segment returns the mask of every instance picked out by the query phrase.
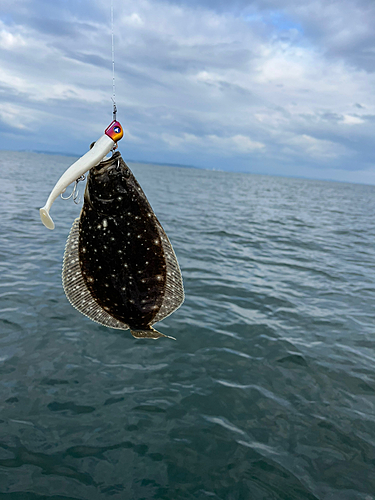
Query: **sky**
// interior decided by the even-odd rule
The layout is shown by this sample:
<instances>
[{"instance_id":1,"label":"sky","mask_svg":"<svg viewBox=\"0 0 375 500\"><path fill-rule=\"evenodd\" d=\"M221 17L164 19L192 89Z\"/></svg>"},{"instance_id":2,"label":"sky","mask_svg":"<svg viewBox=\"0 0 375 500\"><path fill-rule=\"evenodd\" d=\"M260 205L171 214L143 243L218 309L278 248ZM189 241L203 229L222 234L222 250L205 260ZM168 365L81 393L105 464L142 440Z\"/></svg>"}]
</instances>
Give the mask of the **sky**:
<instances>
[{"instance_id":1,"label":"sky","mask_svg":"<svg viewBox=\"0 0 375 500\"><path fill-rule=\"evenodd\" d=\"M375 184L375 2L371 0L314 0L303 2L299 0L174 0L114 0L115 87L118 118L125 131L125 137L119 144L124 159L130 160L189 165L211 169L324 179ZM0 0L0 149L49 151L80 155L87 151L91 142L99 138L112 119L112 80L111 5L109 0Z\"/></svg>"}]
</instances>

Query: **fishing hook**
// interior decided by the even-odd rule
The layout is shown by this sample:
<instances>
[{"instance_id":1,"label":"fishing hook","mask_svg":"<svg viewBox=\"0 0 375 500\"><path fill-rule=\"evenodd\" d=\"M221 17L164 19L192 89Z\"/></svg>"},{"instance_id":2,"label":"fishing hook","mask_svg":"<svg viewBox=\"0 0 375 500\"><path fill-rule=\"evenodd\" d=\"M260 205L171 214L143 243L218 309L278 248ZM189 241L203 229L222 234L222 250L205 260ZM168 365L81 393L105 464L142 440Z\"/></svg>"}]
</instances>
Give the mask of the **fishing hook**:
<instances>
[{"instance_id":1,"label":"fishing hook","mask_svg":"<svg viewBox=\"0 0 375 500\"><path fill-rule=\"evenodd\" d=\"M117 172L119 172L121 170L120 159L121 158L117 158L117 163L116 168L115 166Z\"/></svg>"},{"instance_id":2,"label":"fishing hook","mask_svg":"<svg viewBox=\"0 0 375 500\"><path fill-rule=\"evenodd\" d=\"M69 196L65 197L64 197L62 192L61 195L60 195L63 200L67 200L71 198L73 198L73 200L75 204L79 204L80 202L78 186L78 184L80 181L84 181L86 178L84 174L77 179L76 179L72 192Z\"/></svg>"}]
</instances>

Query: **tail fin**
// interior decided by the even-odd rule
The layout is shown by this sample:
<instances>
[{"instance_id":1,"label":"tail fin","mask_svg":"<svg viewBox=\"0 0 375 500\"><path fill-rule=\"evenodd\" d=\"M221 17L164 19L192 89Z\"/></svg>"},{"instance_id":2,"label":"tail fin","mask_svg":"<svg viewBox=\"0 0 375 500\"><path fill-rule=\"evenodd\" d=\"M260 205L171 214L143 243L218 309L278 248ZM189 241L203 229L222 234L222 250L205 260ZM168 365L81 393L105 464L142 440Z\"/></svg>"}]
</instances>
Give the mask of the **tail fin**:
<instances>
[{"instance_id":1,"label":"tail fin","mask_svg":"<svg viewBox=\"0 0 375 500\"><path fill-rule=\"evenodd\" d=\"M138 338L148 338L157 339L161 337L164 337L176 340L174 337L163 334L159 332L152 327L148 326L141 330L130 330L133 337Z\"/></svg>"}]
</instances>

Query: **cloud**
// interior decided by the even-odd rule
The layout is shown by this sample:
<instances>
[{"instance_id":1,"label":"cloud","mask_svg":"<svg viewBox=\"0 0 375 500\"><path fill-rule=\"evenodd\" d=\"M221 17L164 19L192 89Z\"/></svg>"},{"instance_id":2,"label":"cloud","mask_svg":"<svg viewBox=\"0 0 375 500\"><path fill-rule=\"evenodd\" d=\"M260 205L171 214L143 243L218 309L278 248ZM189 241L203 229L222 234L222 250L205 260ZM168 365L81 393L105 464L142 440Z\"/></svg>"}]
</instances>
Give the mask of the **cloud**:
<instances>
[{"instance_id":1,"label":"cloud","mask_svg":"<svg viewBox=\"0 0 375 500\"><path fill-rule=\"evenodd\" d=\"M188 134L186 133L179 136L168 134L162 134L162 139L170 148L185 151L191 148L194 148L200 150L202 149L215 151L225 155L230 155L233 153L250 153L264 149L265 145L259 142L251 140L249 137L241 135L237 135L230 137L222 137L215 135L197 136L193 134Z\"/></svg>"},{"instance_id":2,"label":"cloud","mask_svg":"<svg viewBox=\"0 0 375 500\"><path fill-rule=\"evenodd\" d=\"M19 34L14 35L9 31L3 28L0 32L0 44L3 50L11 50L17 47L26 45L26 42L23 37Z\"/></svg>"},{"instance_id":3,"label":"cloud","mask_svg":"<svg viewBox=\"0 0 375 500\"><path fill-rule=\"evenodd\" d=\"M373 87L375 83L375 36L372 31L375 7L365 0L354 2L313 0L307 4L291 0L236 1L230 2L204 0L176 1L127 0L115 3L115 45L116 97L120 119L129 133L122 144L128 158L193 164L200 166L291 174L304 164L309 172L321 177L323 169L341 172L350 170L365 171L375 165L372 142L375 131ZM84 152L90 143L98 137L111 119L112 77L110 7L104 0L74 2L70 1L20 0L16 3L5 0L0 19L0 128L6 131L0 139L0 148L54 149L69 152Z\"/></svg>"},{"instance_id":4,"label":"cloud","mask_svg":"<svg viewBox=\"0 0 375 500\"><path fill-rule=\"evenodd\" d=\"M290 147L292 147L297 154L301 154L308 155L319 160L329 160L348 154L348 152L346 148L332 141L322 139L318 139L308 135L304 134L302 135L293 137L289 142Z\"/></svg>"},{"instance_id":5,"label":"cloud","mask_svg":"<svg viewBox=\"0 0 375 500\"><path fill-rule=\"evenodd\" d=\"M365 121L364 119L357 116L351 115L344 115L343 118L343 123L345 124L352 125L356 125L365 123Z\"/></svg>"},{"instance_id":6,"label":"cloud","mask_svg":"<svg viewBox=\"0 0 375 500\"><path fill-rule=\"evenodd\" d=\"M38 117L33 114L25 112L25 109L19 106L9 103L0 103L0 120L9 127L14 129L25 130L32 127L38 120ZM22 113L22 122L18 119Z\"/></svg>"},{"instance_id":7,"label":"cloud","mask_svg":"<svg viewBox=\"0 0 375 500\"><path fill-rule=\"evenodd\" d=\"M249 153L257 150L261 150L265 148L265 145L259 142L251 140L250 138L243 135L236 135L231 138L231 140L240 152Z\"/></svg>"}]
</instances>

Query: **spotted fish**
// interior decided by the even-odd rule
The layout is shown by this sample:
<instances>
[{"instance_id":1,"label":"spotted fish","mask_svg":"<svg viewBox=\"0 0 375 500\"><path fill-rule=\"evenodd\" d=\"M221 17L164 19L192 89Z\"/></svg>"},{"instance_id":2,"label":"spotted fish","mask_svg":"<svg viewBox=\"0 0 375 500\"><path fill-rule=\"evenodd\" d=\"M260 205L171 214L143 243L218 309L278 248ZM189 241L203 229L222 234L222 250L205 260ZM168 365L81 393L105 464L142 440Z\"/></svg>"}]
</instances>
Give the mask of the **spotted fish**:
<instances>
[{"instance_id":1,"label":"spotted fish","mask_svg":"<svg viewBox=\"0 0 375 500\"><path fill-rule=\"evenodd\" d=\"M67 298L74 307L91 319L105 326L122 330L130 329L132 335L137 338L158 338L165 335L154 329L152 325L168 316L181 305L184 299L184 292L180 269L171 244L139 184L128 166L121 157L120 153L116 151L110 159L103 161L91 169L88 177L81 214L74 222L67 241L64 257L63 272L63 285Z\"/></svg>"}]
</instances>

